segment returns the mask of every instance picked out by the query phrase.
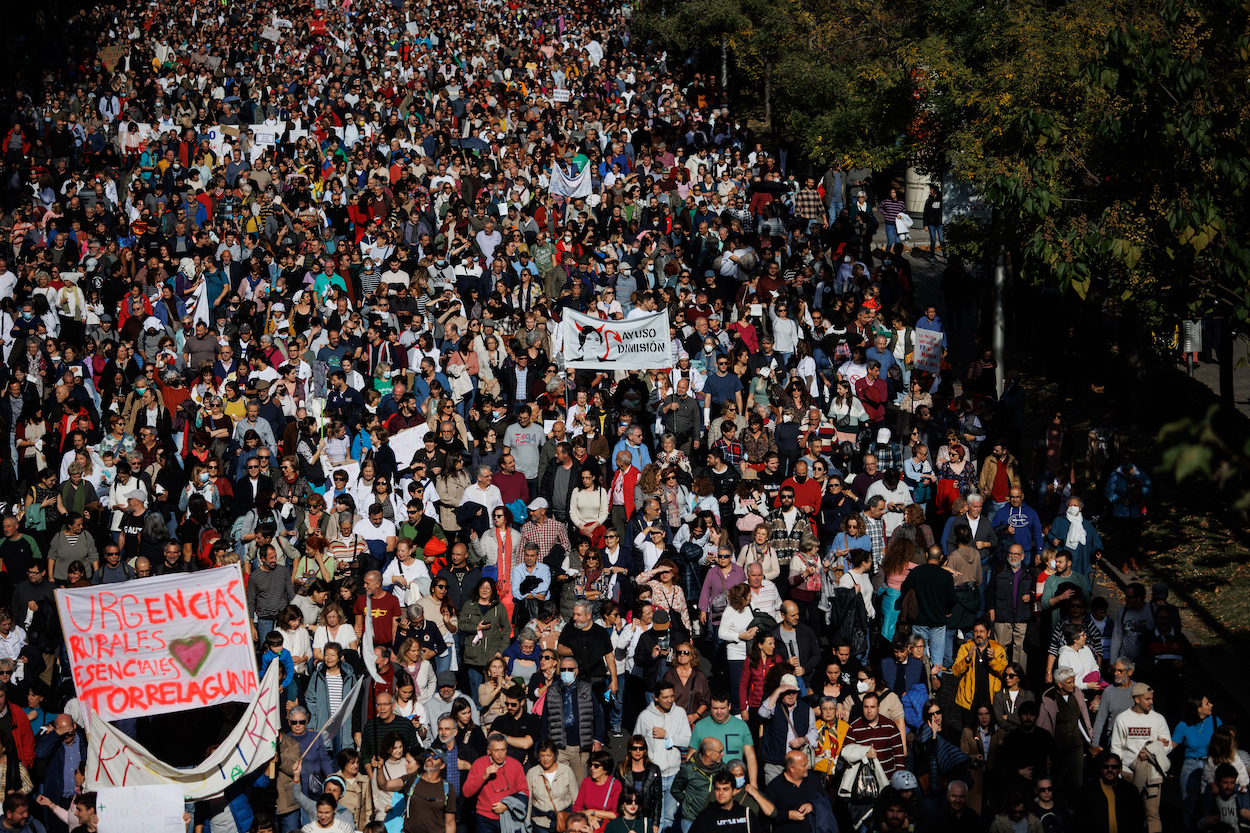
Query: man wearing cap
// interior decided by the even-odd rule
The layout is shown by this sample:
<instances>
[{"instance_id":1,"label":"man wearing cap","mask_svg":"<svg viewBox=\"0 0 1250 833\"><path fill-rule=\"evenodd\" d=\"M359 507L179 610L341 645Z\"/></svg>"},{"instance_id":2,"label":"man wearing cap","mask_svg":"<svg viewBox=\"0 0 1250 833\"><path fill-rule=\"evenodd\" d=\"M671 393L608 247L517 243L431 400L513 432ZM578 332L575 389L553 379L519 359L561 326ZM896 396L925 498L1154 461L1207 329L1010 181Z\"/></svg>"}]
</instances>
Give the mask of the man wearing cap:
<instances>
[{"instance_id":1,"label":"man wearing cap","mask_svg":"<svg viewBox=\"0 0 1250 833\"><path fill-rule=\"evenodd\" d=\"M244 444L246 433L250 430L256 431L263 446L268 449L272 456L277 457L277 447L275 438L269 422L260 417L260 403L254 400L247 402L244 418L237 421L232 439L241 450ZM270 384L266 381L257 382L258 389L262 386L266 393Z\"/></svg>"},{"instance_id":2,"label":"man wearing cap","mask_svg":"<svg viewBox=\"0 0 1250 833\"><path fill-rule=\"evenodd\" d=\"M436 676L437 691L425 702L426 718L419 730L423 734L427 731L426 727L437 728L441 719L449 715L451 708L457 700L462 700L470 705L474 723L480 724L480 714L476 703L464 693L457 690L456 671L441 671Z\"/></svg>"},{"instance_id":3,"label":"man wearing cap","mask_svg":"<svg viewBox=\"0 0 1250 833\"><path fill-rule=\"evenodd\" d=\"M572 548L568 537L567 526L549 517L549 505L546 499L539 497L531 501L528 505L530 512L529 518L522 528L521 532L523 544L527 545L532 543L538 545L539 559L545 562L553 547L557 545L562 546L565 553L569 553Z\"/></svg>"},{"instance_id":4,"label":"man wearing cap","mask_svg":"<svg viewBox=\"0 0 1250 833\"><path fill-rule=\"evenodd\" d=\"M1159 812L1161 787L1170 767L1169 754L1172 744L1168 722L1161 714L1153 710L1154 690L1146 683L1135 683L1132 689L1133 707L1117 716L1112 732L1111 753L1121 759L1121 777L1131 782L1143 799L1145 806L1147 833L1159 833L1162 829Z\"/></svg>"},{"instance_id":5,"label":"man wearing cap","mask_svg":"<svg viewBox=\"0 0 1250 833\"><path fill-rule=\"evenodd\" d=\"M818 730L813 709L806 702L800 701L797 680L793 674L785 674L777 687L761 705L757 714L764 724L759 753L765 762L765 782L769 783L782 774L783 766L777 762L782 761L788 752L815 748L818 738Z\"/></svg>"},{"instance_id":6,"label":"man wearing cap","mask_svg":"<svg viewBox=\"0 0 1250 833\"><path fill-rule=\"evenodd\" d=\"M404 829L424 833L436 831L456 832L457 790L453 789L445 777L447 769L447 750L431 749L426 755L418 771L404 776L399 779L389 779L381 788L385 790L393 790L407 798L404 820Z\"/></svg>"}]
</instances>

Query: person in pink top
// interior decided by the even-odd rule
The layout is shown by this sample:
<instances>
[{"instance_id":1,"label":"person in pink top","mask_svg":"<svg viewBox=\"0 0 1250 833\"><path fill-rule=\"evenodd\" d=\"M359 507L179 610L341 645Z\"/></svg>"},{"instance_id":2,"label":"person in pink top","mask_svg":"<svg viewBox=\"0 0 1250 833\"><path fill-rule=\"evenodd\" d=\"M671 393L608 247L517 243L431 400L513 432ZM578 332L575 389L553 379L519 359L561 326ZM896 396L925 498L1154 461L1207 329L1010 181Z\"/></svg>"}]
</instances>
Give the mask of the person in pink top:
<instances>
[{"instance_id":1,"label":"person in pink top","mask_svg":"<svg viewBox=\"0 0 1250 833\"><path fill-rule=\"evenodd\" d=\"M486 756L478 758L473 764L465 780L464 793L467 797L477 796L478 830L482 833L500 833L500 815L508 811L503 801L511 796L520 794L525 796L527 803L529 794L525 771L517 760L509 756L506 738L501 734L493 732L488 739Z\"/></svg>"}]
</instances>

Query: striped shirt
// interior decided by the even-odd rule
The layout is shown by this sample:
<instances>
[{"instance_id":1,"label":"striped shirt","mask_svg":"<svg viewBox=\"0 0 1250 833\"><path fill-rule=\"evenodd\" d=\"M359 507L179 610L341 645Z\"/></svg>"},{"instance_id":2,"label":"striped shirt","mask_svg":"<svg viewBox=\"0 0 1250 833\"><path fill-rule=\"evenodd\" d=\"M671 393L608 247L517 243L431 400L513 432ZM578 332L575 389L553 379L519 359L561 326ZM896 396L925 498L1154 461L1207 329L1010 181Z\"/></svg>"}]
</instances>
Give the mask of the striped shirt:
<instances>
[{"instance_id":1,"label":"striped shirt","mask_svg":"<svg viewBox=\"0 0 1250 833\"><path fill-rule=\"evenodd\" d=\"M897 216L901 213L905 212L906 206L904 202L900 200L887 198L878 202L878 208L881 212L886 222L892 224Z\"/></svg>"},{"instance_id":2,"label":"striped shirt","mask_svg":"<svg viewBox=\"0 0 1250 833\"><path fill-rule=\"evenodd\" d=\"M337 712L343 700L343 678L342 674L332 674L327 672L325 676L330 713L333 714Z\"/></svg>"},{"instance_id":3,"label":"striped shirt","mask_svg":"<svg viewBox=\"0 0 1250 833\"><path fill-rule=\"evenodd\" d=\"M871 746L875 751L887 777L904 768L905 758L902 740L896 725L879 716L876 727L870 726L862 717L851 724L845 739L845 744L855 744Z\"/></svg>"}]
</instances>

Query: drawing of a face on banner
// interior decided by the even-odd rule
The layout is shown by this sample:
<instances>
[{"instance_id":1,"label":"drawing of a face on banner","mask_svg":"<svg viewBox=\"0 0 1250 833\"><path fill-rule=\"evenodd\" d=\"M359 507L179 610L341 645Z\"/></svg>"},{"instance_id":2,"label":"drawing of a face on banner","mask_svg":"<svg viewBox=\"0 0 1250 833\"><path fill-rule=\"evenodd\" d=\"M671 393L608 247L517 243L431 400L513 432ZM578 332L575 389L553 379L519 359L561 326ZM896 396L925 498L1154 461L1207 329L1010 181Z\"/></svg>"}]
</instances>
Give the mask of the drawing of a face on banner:
<instances>
[{"instance_id":1,"label":"drawing of a face on banner","mask_svg":"<svg viewBox=\"0 0 1250 833\"><path fill-rule=\"evenodd\" d=\"M667 313L622 320L607 321L567 310L563 322L565 367L575 369L616 370L642 370L671 367L671 357Z\"/></svg>"}]
</instances>

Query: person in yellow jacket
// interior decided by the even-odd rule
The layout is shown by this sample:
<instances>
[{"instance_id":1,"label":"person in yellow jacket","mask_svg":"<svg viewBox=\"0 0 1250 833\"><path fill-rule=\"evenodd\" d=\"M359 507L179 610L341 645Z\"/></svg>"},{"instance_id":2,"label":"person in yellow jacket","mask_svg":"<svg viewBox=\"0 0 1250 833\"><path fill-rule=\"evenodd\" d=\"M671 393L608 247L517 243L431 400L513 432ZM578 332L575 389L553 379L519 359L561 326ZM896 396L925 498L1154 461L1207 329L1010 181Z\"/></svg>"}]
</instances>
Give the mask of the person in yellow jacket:
<instances>
[{"instance_id":1,"label":"person in yellow jacket","mask_svg":"<svg viewBox=\"0 0 1250 833\"><path fill-rule=\"evenodd\" d=\"M983 619L977 619L972 628L972 639L961 646L957 652L951 671L959 679L955 702L965 712L963 725L973 725L973 705L991 704L992 698L1002 687L1002 676L1008 664L1006 652L1001 644L991 639L989 623Z\"/></svg>"},{"instance_id":2,"label":"person in yellow jacket","mask_svg":"<svg viewBox=\"0 0 1250 833\"><path fill-rule=\"evenodd\" d=\"M848 731L850 726L846 719L846 709L835 697L827 696L819 701L819 718L817 722L817 742L814 748L815 756L814 770L823 774L827 778L832 777Z\"/></svg>"}]
</instances>

